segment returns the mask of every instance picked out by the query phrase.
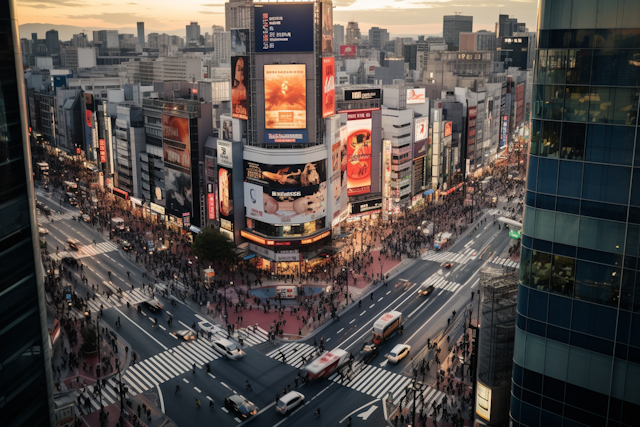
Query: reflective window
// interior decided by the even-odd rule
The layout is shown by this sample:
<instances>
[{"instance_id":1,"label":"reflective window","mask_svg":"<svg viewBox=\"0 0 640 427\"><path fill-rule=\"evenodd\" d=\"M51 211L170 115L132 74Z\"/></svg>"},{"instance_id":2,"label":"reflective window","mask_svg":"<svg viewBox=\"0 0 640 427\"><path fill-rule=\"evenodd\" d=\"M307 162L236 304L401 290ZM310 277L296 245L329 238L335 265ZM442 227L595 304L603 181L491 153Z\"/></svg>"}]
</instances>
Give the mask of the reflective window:
<instances>
[{"instance_id":1,"label":"reflective window","mask_svg":"<svg viewBox=\"0 0 640 427\"><path fill-rule=\"evenodd\" d=\"M529 159L529 168L527 172L527 189L531 191L536 191L537 185L538 158L539 157L531 156Z\"/></svg>"},{"instance_id":2,"label":"reflective window","mask_svg":"<svg viewBox=\"0 0 640 427\"><path fill-rule=\"evenodd\" d=\"M567 60L566 83L569 84L589 84L590 82L592 65L592 51L587 49L582 49L580 50L570 50L568 53Z\"/></svg>"},{"instance_id":3,"label":"reflective window","mask_svg":"<svg viewBox=\"0 0 640 427\"><path fill-rule=\"evenodd\" d=\"M631 165L633 158L635 134L635 128L620 126L588 125L587 140L585 158L587 161L625 165Z\"/></svg>"},{"instance_id":4,"label":"reflective window","mask_svg":"<svg viewBox=\"0 0 640 427\"><path fill-rule=\"evenodd\" d=\"M550 194L556 194L558 167L558 160L541 158L539 160L539 169L537 191Z\"/></svg>"},{"instance_id":5,"label":"reflective window","mask_svg":"<svg viewBox=\"0 0 640 427\"><path fill-rule=\"evenodd\" d=\"M586 124L572 123L565 122L562 127L561 152L561 158L573 160L583 160L584 156L584 152L586 129Z\"/></svg>"},{"instance_id":6,"label":"reflective window","mask_svg":"<svg viewBox=\"0 0 640 427\"><path fill-rule=\"evenodd\" d=\"M619 50L619 65L616 83L619 86L640 86L640 51L636 50Z\"/></svg>"},{"instance_id":7,"label":"reflective window","mask_svg":"<svg viewBox=\"0 0 640 427\"><path fill-rule=\"evenodd\" d=\"M543 112L543 118L554 120L563 120L564 100L564 86L560 85L548 85L544 87L544 100L545 104Z\"/></svg>"},{"instance_id":8,"label":"reflective window","mask_svg":"<svg viewBox=\"0 0 640 427\"><path fill-rule=\"evenodd\" d=\"M615 327L617 315L616 310L610 308L587 303L579 301L573 303L572 326L572 330L606 339L614 340Z\"/></svg>"},{"instance_id":9,"label":"reflective window","mask_svg":"<svg viewBox=\"0 0 640 427\"><path fill-rule=\"evenodd\" d=\"M536 200L535 207L539 209L551 210L555 210L555 205L556 197L542 194L538 194L536 198Z\"/></svg>"},{"instance_id":10,"label":"reflective window","mask_svg":"<svg viewBox=\"0 0 640 427\"><path fill-rule=\"evenodd\" d=\"M588 199L606 202L624 204L628 203L629 193L629 186L631 174L631 168L617 166L613 166L585 163L583 182L582 197ZM540 187L540 179L538 184Z\"/></svg>"},{"instance_id":11,"label":"reflective window","mask_svg":"<svg viewBox=\"0 0 640 427\"><path fill-rule=\"evenodd\" d=\"M612 306L617 306L618 301L619 285L620 269L614 267L582 261L577 261L577 267L576 280L574 288L574 298L589 302Z\"/></svg>"},{"instance_id":12,"label":"reflective window","mask_svg":"<svg viewBox=\"0 0 640 427\"><path fill-rule=\"evenodd\" d=\"M569 328L571 320L571 311L573 302L571 299L558 296L551 294L549 298L549 305L548 322L563 328Z\"/></svg>"},{"instance_id":13,"label":"reflective window","mask_svg":"<svg viewBox=\"0 0 640 427\"><path fill-rule=\"evenodd\" d=\"M537 240L548 241L548 242L553 241L554 230L555 226L555 213L552 211L536 210L535 226L534 231L534 247ZM551 247L549 244L548 251L551 252Z\"/></svg>"},{"instance_id":14,"label":"reflective window","mask_svg":"<svg viewBox=\"0 0 640 427\"><path fill-rule=\"evenodd\" d=\"M618 33L619 41L619 47L623 49L629 49L640 48L640 28L632 28L635 26L625 26L623 27L628 27L618 31L620 32ZM635 5L639 10L635 13L640 13L640 3ZM629 3L636 3L634 2L626 2ZM639 25L634 27L640 27Z\"/></svg>"},{"instance_id":15,"label":"reflective window","mask_svg":"<svg viewBox=\"0 0 640 427\"><path fill-rule=\"evenodd\" d=\"M547 53L546 63L541 65L541 67L546 66L546 84L564 84L566 79L566 74L567 50L548 50Z\"/></svg>"},{"instance_id":16,"label":"reflective window","mask_svg":"<svg viewBox=\"0 0 640 427\"><path fill-rule=\"evenodd\" d=\"M565 89L565 93L564 120L571 121L586 122L589 109L589 88L586 86L567 86Z\"/></svg>"},{"instance_id":17,"label":"reflective window","mask_svg":"<svg viewBox=\"0 0 640 427\"><path fill-rule=\"evenodd\" d=\"M618 74L617 70L619 58L618 50L609 50L601 49L594 51L592 76L591 79L592 84L601 85L616 85L616 78ZM596 36L597 41L601 41L601 36Z\"/></svg>"},{"instance_id":18,"label":"reflective window","mask_svg":"<svg viewBox=\"0 0 640 427\"><path fill-rule=\"evenodd\" d=\"M532 124L530 150L530 154L535 155L539 155L539 149L541 134L542 121L538 120L532 120Z\"/></svg>"},{"instance_id":19,"label":"reflective window","mask_svg":"<svg viewBox=\"0 0 640 427\"><path fill-rule=\"evenodd\" d=\"M589 121L593 123L611 123L613 120L613 106L614 88L604 87L592 87L591 90L589 112Z\"/></svg>"},{"instance_id":20,"label":"reflective window","mask_svg":"<svg viewBox=\"0 0 640 427\"><path fill-rule=\"evenodd\" d=\"M520 279L521 283L525 286L530 286L530 282L531 260L531 250L525 247L521 248L520 273ZM520 300L522 297L517 298Z\"/></svg>"},{"instance_id":21,"label":"reflective window","mask_svg":"<svg viewBox=\"0 0 640 427\"><path fill-rule=\"evenodd\" d=\"M561 122L549 121L543 121L542 124L543 128L542 135L542 143L540 147L540 156L551 157L559 157L560 147L560 142Z\"/></svg>"},{"instance_id":22,"label":"reflective window","mask_svg":"<svg viewBox=\"0 0 640 427\"><path fill-rule=\"evenodd\" d=\"M640 206L640 168L633 168L633 175L631 195L630 204L636 206Z\"/></svg>"},{"instance_id":23,"label":"reflective window","mask_svg":"<svg viewBox=\"0 0 640 427\"><path fill-rule=\"evenodd\" d=\"M637 89L621 88L615 88L615 107L613 111L613 123L618 124L631 125L635 125L636 123L638 108L639 93Z\"/></svg>"},{"instance_id":24,"label":"reflective window","mask_svg":"<svg viewBox=\"0 0 640 427\"><path fill-rule=\"evenodd\" d=\"M585 217L580 217L579 246L585 248L619 254L623 253L626 223L622 223Z\"/></svg>"},{"instance_id":25,"label":"reflective window","mask_svg":"<svg viewBox=\"0 0 640 427\"><path fill-rule=\"evenodd\" d=\"M558 187L557 191L558 195L570 197L580 197L581 193L583 166L583 162L561 161L560 162L558 183Z\"/></svg>"},{"instance_id":26,"label":"reflective window","mask_svg":"<svg viewBox=\"0 0 640 427\"><path fill-rule=\"evenodd\" d=\"M571 16L571 28L595 28L596 20L597 0L580 0L578 1L573 1Z\"/></svg>"},{"instance_id":27,"label":"reflective window","mask_svg":"<svg viewBox=\"0 0 640 427\"><path fill-rule=\"evenodd\" d=\"M536 78L535 82L541 84L546 84L547 68L547 61L548 51L544 49L540 49L538 53L538 60L536 64Z\"/></svg>"},{"instance_id":28,"label":"reflective window","mask_svg":"<svg viewBox=\"0 0 640 427\"><path fill-rule=\"evenodd\" d=\"M621 288L621 295L620 308L624 310L630 310L632 309L635 286L636 273L634 270L624 269L623 274Z\"/></svg>"},{"instance_id":29,"label":"reflective window","mask_svg":"<svg viewBox=\"0 0 640 427\"><path fill-rule=\"evenodd\" d=\"M627 221L627 206L623 205L616 205L607 203L603 203L585 200L581 200L581 205L580 214L584 216L588 216L597 218L613 220L614 221Z\"/></svg>"},{"instance_id":30,"label":"reflective window","mask_svg":"<svg viewBox=\"0 0 640 427\"><path fill-rule=\"evenodd\" d=\"M556 211L579 215L580 211L580 200L576 199L573 199L558 197L556 203Z\"/></svg>"},{"instance_id":31,"label":"reflective window","mask_svg":"<svg viewBox=\"0 0 640 427\"><path fill-rule=\"evenodd\" d=\"M579 217L575 215L571 215L558 212L556 214L555 223L554 242L556 242L567 245L576 246L578 243L579 221Z\"/></svg>"},{"instance_id":32,"label":"reflective window","mask_svg":"<svg viewBox=\"0 0 640 427\"><path fill-rule=\"evenodd\" d=\"M532 119L538 119L543 118L544 107L545 105L545 100L544 96L545 86L541 84L537 84L539 85L534 85L532 97L533 97L532 114Z\"/></svg>"},{"instance_id":33,"label":"reflective window","mask_svg":"<svg viewBox=\"0 0 640 427\"><path fill-rule=\"evenodd\" d=\"M617 29L607 28L602 29L595 29L594 48L599 49L609 49L615 47L616 39L616 35ZM577 4L581 4L582 0Z\"/></svg>"},{"instance_id":34,"label":"reflective window","mask_svg":"<svg viewBox=\"0 0 640 427\"><path fill-rule=\"evenodd\" d=\"M549 287L549 283L551 274L551 254L537 251L532 251L531 278L531 287L541 290L547 291Z\"/></svg>"},{"instance_id":35,"label":"reflective window","mask_svg":"<svg viewBox=\"0 0 640 427\"><path fill-rule=\"evenodd\" d=\"M542 322L546 322L547 318L548 298L549 294L545 292L539 292L531 289L529 296L529 304L528 317Z\"/></svg>"}]
</instances>

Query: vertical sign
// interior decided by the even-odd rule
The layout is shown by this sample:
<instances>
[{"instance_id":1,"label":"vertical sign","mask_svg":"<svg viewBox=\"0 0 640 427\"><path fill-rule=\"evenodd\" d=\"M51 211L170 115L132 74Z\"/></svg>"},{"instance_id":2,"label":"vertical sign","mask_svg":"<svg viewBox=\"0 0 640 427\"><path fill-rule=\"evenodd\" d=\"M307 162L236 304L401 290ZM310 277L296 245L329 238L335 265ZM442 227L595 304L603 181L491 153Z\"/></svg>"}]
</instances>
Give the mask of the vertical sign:
<instances>
[{"instance_id":1,"label":"vertical sign","mask_svg":"<svg viewBox=\"0 0 640 427\"><path fill-rule=\"evenodd\" d=\"M99 143L100 159L101 163L106 163L106 149L105 140L100 138Z\"/></svg>"},{"instance_id":2,"label":"vertical sign","mask_svg":"<svg viewBox=\"0 0 640 427\"><path fill-rule=\"evenodd\" d=\"M216 212L215 195L214 193L208 193L207 198L208 219L211 220L215 220L216 216L215 213Z\"/></svg>"},{"instance_id":3,"label":"vertical sign","mask_svg":"<svg viewBox=\"0 0 640 427\"><path fill-rule=\"evenodd\" d=\"M323 118L331 116L335 114L335 61L333 57L328 57L326 58L322 58L323 82Z\"/></svg>"},{"instance_id":4,"label":"vertical sign","mask_svg":"<svg viewBox=\"0 0 640 427\"><path fill-rule=\"evenodd\" d=\"M348 195L351 196L370 193L371 189L371 171L372 161L371 157L372 141L372 110L355 110L347 113L347 159Z\"/></svg>"},{"instance_id":5,"label":"vertical sign","mask_svg":"<svg viewBox=\"0 0 640 427\"><path fill-rule=\"evenodd\" d=\"M232 117L243 120L248 120L248 95L247 91L249 71L249 56L237 56L231 58L231 68L233 73L232 78Z\"/></svg>"},{"instance_id":6,"label":"vertical sign","mask_svg":"<svg viewBox=\"0 0 640 427\"><path fill-rule=\"evenodd\" d=\"M384 140L383 160L384 170L384 178L383 211L383 217L390 211L391 205L389 198L390 194L391 170L391 153L392 149L390 140Z\"/></svg>"}]
</instances>

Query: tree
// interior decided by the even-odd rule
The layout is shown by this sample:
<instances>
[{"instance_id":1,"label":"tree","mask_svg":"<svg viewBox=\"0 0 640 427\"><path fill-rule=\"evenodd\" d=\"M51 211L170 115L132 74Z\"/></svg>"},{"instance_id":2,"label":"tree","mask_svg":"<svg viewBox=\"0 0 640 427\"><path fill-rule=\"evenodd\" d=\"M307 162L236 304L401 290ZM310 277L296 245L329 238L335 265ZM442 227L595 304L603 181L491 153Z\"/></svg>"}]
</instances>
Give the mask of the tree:
<instances>
[{"instance_id":1,"label":"tree","mask_svg":"<svg viewBox=\"0 0 640 427\"><path fill-rule=\"evenodd\" d=\"M197 234L192 245L192 251L200 260L212 263L215 262L221 262L223 263L234 260L236 256L234 243L218 231L210 228L206 228L201 231L203 232Z\"/></svg>"}]
</instances>

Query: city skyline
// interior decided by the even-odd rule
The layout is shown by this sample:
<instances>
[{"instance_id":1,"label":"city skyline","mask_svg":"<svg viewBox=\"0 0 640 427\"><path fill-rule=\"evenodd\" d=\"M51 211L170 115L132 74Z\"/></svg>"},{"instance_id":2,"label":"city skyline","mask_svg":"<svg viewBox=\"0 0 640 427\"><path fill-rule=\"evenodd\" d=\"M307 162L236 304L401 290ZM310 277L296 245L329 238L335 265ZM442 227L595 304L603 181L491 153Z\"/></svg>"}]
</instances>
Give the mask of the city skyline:
<instances>
[{"instance_id":1,"label":"city skyline","mask_svg":"<svg viewBox=\"0 0 640 427\"><path fill-rule=\"evenodd\" d=\"M175 9L175 5L167 0L150 1L146 0L135 2L123 0L114 0L104 3L88 3L81 0L55 0L44 2L40 0L18 0L18 21L21 26L27 24L41 24L55 26L71 25L90 31L95 28L114 29L134 29L137 22L144 21L148 33L156 31L176 34L184 36L185 28L191 21L197 21L205 32L213 25L224 25L224 0L206 0L202 2L189 2L190 7ZM374 26L386 28L392 36L437 34L442 32L443 16L461 12L474 17L474 32L483 29L493 31L498 14L508 14L527 24L531 31L535 31L537 2L533 0L507 0L493 3L461 4L452 0L431 0L427 1L407 0L335 0L334 5L334 23L344 25L351 20L357 21L363 32ZM62 30L61 39L68 39Z\"/></svg>"}]
</instances>

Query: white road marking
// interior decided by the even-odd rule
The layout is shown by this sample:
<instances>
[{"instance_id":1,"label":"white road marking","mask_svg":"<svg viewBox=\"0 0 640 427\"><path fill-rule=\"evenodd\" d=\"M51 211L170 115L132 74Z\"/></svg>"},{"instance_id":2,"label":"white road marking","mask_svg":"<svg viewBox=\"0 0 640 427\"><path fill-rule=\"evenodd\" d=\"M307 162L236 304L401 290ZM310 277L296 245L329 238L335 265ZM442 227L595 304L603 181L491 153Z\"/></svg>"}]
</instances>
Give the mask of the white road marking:
<instances>
[{"instance_id":1,"label":"white road marking","mask_svg":"<svg viewBox=\"0 0 640 427\"><path fill-rule=\"evenodd\" d=\"M392 292L390 291L389 291L385 294L388 295Z\"/></svg>"},{"instance_id":2,"label":"white road marking","mask_svg":"<svg viewBox=\"0 0 640 427\"><path fill-rule=\"evenodd\" d=\"M371 309L372 308L376 305L374 304L372 304L369 308Z\"/></svg>"},{"instance_id":3,"label":"white road marking","mask_svg":"<svg viewBox=\"0 0 640 427\"><path fill-rule=\"evenodd\" d=\"M224 407L220 408L226 413L229 413L229 411Z\"/></svg>"},{"instance_id":4,"label":"white road marking","mask_svg":"<svg viewBox=\"0 0 640 427\"><path fill-rule=\"evenodd\" d=\"M365 314L366 312L366 310L365 310L359 315L361 316Z\"/></svg>"},{"instance_id":5,"label":"white road marking","mask_svg":"<svg viewBox=\"0 0 640 427\"><path fill-rule=\"evenodd\" d=\"M341 328L341 329L337 331L337 334L341 333L344 329L345 328Z\"/></svg>"},{"instance_id":6,"label":"white road marking","mask_svg":"<svg viewBox=\"0 0 640 427\"><path fill-rule=\"evenodd\" d=\"M165 408L164 404L163 395L158 383L156 386L158 390L158 395L160 402L160 408L162 413L165 413Z\"/></svg>"},{"instance_id":7,"label":"white road marking","mask_svg":"<svg viewBox=\"0 0 640 427\"><path fill-rule=\"evenodd\" d=\"M201 393L201 391L198 387L194 387L194 390L198 392L199 393Z\"/></svg>"},{"instance_id":8,"label":"white road marking","mask_svg":"<svg viewBox=\"0 0 640 427\"><path fill-rule=\"evenodd\" d=\"M380 297L378 301L378 302L382 301L384 297Z\"/></svg>"},{"instance_id":9,"label":"white road marking","mask_svg":"<svg viewBox=\"0 0 640 427\"><path fill-rule=\"evenodd\" d=\"M213 374L209 373L207 374L214 379L216 378Z\"/></svg>"},{"instance_id":10,"label":"white road marking","mask_svg":"<svg viewBox=\"0 0 640 427\"><path fill-rule=\"evenodd\" d=\"M168 347L165 346L159 341L145 330L139 325L132 320L121 311L117 308L114 308L117 312L121 314L121 316L122 316L128 320L137 327L143 332L150 338L156 342L159 346L163 348L163 350L168 350Z\"/></svg>"},{"instance_id":11,"label":"white road marking","mask_svg":"<svg viewBox=\"0 0 640 427\"><path fill-rule=\"evenodd\" d=\"M356 320L357 319L354 319L348 323L351 324L355 322Z\"/></svg>"},{"instance_id":12,"label":"white road marking","mask_svg":"<svg viewBox=\"0 0 640 427\"><path fill-rule=\"evenodd\" d=\"M190 382L185 378L183 378L183 381L188 384Z\"/></svg>"},{"instance_id":13,"label":"white road marking","mask_svg":"<svg viewBox=\"0 0 640 427\"><path fill-rule=\"evenodd\" d=\"M219 383L226 388L230 390L231 390L231 388L223 382Z\"/></svg>"}]
</instances>

